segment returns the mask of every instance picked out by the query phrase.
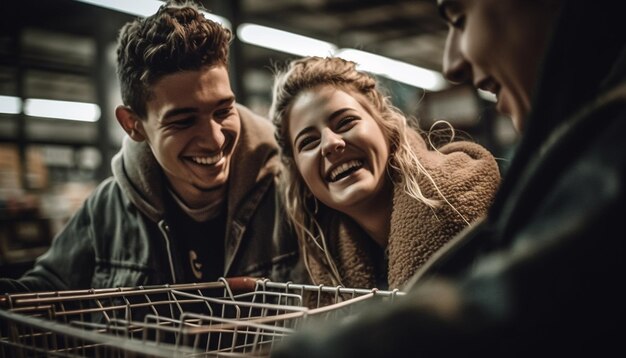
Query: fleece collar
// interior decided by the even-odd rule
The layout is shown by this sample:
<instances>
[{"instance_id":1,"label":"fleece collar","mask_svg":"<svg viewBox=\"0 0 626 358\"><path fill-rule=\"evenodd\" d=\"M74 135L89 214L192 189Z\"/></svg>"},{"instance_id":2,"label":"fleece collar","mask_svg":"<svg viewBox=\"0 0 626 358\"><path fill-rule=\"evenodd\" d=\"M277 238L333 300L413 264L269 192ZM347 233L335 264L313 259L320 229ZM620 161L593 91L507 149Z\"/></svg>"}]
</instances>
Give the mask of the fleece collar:
<instances>
[{"instance_id":1,"label":"fleece collar","mask_svg":"<svg viewBox=\"0 0 626 358\"><path fill-rule=\"evenodd\" d=\"M433 209L409 196L401 185L394 186L393 206L387 252L388 258L387 277L389 288L400 288L433 254L467 225L485 214L497 189L500 177L497 165L492 155L485 149L477 144L466 141L447 144L436 151L429 151L421 137L412 131L409 139L421 162L432 177L442 194L455 209L445 203ZM368 288L375 287L378 267L375 262L375 252L382 250L350 219L341 214L328 231L331 250L345 286ZM323 264L324 259L318 256L310 259L312 279L317 284L330 284L330 278ZM422 176L420 180L420 186L427 197L440 198L438 192L428 180ZM316 250L311 255L319 254Z\"/></svg>"}]
</instances>

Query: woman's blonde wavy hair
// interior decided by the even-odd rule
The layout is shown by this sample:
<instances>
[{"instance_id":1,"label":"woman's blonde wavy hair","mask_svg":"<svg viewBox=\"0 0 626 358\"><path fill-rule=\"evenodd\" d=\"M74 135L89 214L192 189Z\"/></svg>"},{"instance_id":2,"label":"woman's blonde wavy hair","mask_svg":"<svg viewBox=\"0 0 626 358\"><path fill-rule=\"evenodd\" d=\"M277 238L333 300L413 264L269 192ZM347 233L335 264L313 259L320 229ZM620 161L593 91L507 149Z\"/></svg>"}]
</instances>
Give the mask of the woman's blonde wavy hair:
<instances>
[{"instance_id":1,"label":"woman's blonde wavy hair","mask_svg":"<svg viewBox=\"0 0 626 358\"><path fill-rule=\"evenodd\" d=\"M337 217L338 212L318 202L309 190L297 169L289 136L288 124L291 107L298 95L304 91L321 86L332 86L350 93L360 94L354 98L363 106L379 125L390 146L390 156L387 168L387 172L394 184L403 186L407 194L430 207L439 206L439 201L424 196L418 183L418 177L424 175L434 184L431 177L419 161L406 136L408 123L405 116L377 86L377 80L365 72L358 71L354 62L335 57L308 57L292 61L285 69L276 71L270 117L276 127L276 138L282 150L282 161L286 169L282 177L282 187L285 198L286 211L297 234L305 265L311 274L307 252L318 253L322 255L314 255L327 269L335 285L341 285L341 277L329 251L324 228L328 228L328 222ZM362 103L365 98L368 103Z\"/></svg>"}]
</instances>

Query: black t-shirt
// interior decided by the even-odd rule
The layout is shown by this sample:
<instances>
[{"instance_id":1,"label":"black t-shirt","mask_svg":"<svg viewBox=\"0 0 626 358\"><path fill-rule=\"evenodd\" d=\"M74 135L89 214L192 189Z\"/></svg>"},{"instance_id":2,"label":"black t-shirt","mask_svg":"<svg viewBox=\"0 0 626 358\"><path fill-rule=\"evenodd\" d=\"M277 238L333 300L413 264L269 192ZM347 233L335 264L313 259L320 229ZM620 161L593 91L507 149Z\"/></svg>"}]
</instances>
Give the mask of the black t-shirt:
<instances>
[{"instance_id":1,"label":"black t-shirt","mask_svg":"<svg viewBox=\"0 0 626 358\"><path fill-rule=\"evenodd\" d=\"M218 216L202 223L194 220L188 215L175 203L171 203L173 208L171 215L172 224L170 226L175 231L173 236L176 241L177 254L184 271L184 278L177 280L180 282L204 282L215 281L224 274L224 249L226 218L226 210L225 206Z\"/></svg>"}]
</instances>

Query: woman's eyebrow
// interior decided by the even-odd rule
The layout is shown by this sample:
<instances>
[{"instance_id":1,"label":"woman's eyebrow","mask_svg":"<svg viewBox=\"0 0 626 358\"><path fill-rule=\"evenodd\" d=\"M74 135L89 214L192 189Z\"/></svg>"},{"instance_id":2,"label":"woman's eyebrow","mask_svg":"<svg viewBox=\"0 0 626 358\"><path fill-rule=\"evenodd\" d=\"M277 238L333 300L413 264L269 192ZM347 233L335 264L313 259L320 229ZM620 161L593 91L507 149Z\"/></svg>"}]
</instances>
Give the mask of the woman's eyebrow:
<instances>
[{"instance_id":1,"label":"woman's eyebrow","mask_svg":"<svg viewBox=\"0 0 626 358\"><path fill-rule=\"evenodd\" d=\"M327 121L329 122L333 120L334 118L339 116L345 112L351 110L351 108L342 108L340 109L335 111L328 116Z\"/></svg>"},{"instance_id":2,"label":"woman's eyebrow","mask_svg":"<svg viewBox=\"0 0 626 358\"><path fill-rule=\"evenodd\" d=\"M314 126L310 126L301 130L296 136L293 141L293 145L295 145L300 137L310 132L315 130L315 128Z\"/></svg>"},{"instance_id":3,"label":"woman's eyebrow","mask_svg":"<svg viewBox=\"0 0 626 358\"><path fill-rule=\"evenodd\" d=\"M348 111L352 109L348 107L345 108L342 108L335 111L330 114L327 118L327 122L330 122L335 118ZM314 126L308 126L300 131L295 137L293 141L294 146L295 145L300 137L314 130Z\"/></svg>"}]
</instances>

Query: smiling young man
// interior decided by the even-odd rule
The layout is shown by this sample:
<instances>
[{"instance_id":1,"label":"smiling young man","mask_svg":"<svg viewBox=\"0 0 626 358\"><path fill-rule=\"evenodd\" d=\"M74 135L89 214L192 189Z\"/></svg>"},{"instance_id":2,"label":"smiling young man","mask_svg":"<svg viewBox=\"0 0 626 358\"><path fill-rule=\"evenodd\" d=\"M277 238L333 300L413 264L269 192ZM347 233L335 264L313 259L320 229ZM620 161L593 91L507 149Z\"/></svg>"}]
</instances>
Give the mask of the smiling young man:
<instances>
[{"instance_id":1,"label":"smiling young man","mask_svg":"<svg viewBox=\"0 0 626 358\"><path fill-rule=\"evenodd\" d=\"M155 15L129 23L121 29L118 45L118 71L124 104L115 110L118 121L128 135L120 151L112 161L113 176L100 185L55 239L49 251L37 260L35 267L18 280L0 280L0 292L98 288L206 281L228 276L258 276L280 281L294 280L294 267L297 261L297 245L280 219L282 210L275 186L279 171L278 149L270 122L237 104L229 82L227 62L231 33L218 24L206 19L194 4L164 4Z\"/></svg>"}]
</instances>

